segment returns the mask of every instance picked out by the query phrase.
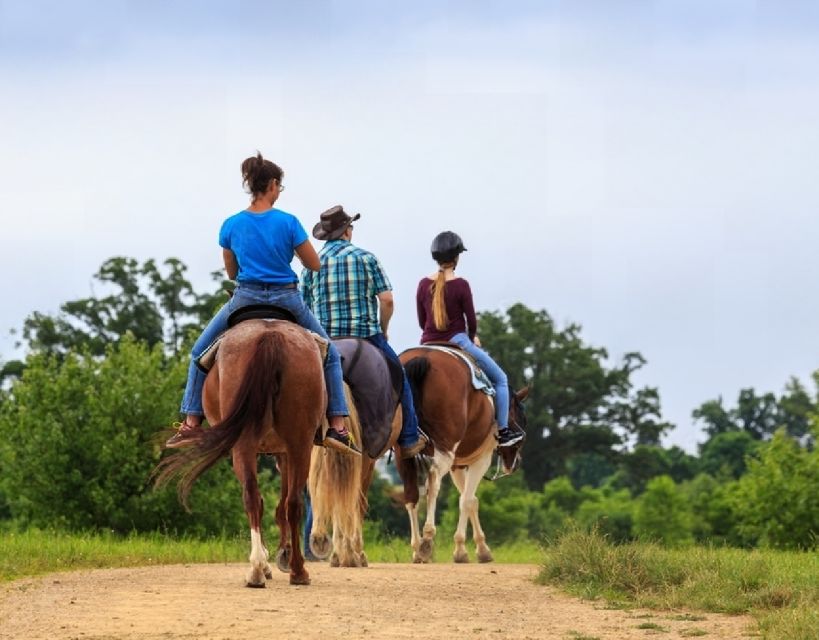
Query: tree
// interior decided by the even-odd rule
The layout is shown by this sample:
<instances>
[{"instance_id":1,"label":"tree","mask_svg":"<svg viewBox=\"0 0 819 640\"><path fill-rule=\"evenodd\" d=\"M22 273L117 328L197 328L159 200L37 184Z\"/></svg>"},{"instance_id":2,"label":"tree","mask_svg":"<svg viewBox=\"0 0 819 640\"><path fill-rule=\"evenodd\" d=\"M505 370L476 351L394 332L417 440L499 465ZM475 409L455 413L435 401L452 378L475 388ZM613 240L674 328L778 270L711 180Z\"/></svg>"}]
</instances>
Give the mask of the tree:
<instances>
[{"instance_id":1,"label":"tree","mask_svg":"<svg viewBox=\"0 0 819 640\"><path fill-rule=\"evenodd\" d=\"M634 519L634 530L637 536L645 539L657 541L669 546L680 546L693 542L692 529L692 516L689 504L672 479L668 476L660 476L650 480L643 495L639 499Z\"/></svg>"},{"instance_id":2,"label":"tree","mask_svg":"<svg viewBox=\"0 0 819 640\"><path fill-rule=\"evenodd\" d=\"M645 426L642 437L651 438L650 433L662 433L667 427L659 421L651 426L649 418L659 414L659 400L654 404L652 390L647 390L637 396L640 406L626 410L633 404L631 374L646 363L639 353L627 353L619 364L609 367L607 350L585 344L580 335L581 327L572 323L560 331L545 310L533 311L522 304L515 304L505 311L480 313L480 331L483 344L506 372L513 387L531 386L527 402L529 421L523 468L528 486L533 489L541 488L545 481L566 474L568 460L578 453L594 451L610 461L618 456L615 448L624 442L616 429L639 433L639 426Z\"/></svg>"},{"instance_id":3,"label":"tree","mask_svg":"<svg viewBox=\"0 0 819 640\"><path fill-rule=\"evenodd\" d=\"M736 479L745 474L748 456L753 456L758 448L759 444L752 435L744 431L735 431L716 434L700 446L700 467L701 471L717 478L728 479Z\"/></svg>"},{"instance_id":4,"label":"tree","mask_svg":"<svg viewBox=\"0 0 819 640\"><path fill-rule=\"evenodd\" d=\"M737 490L734 494L734 509L737 515L738 529L746 542L784 549L814 549L817 545L819 526L819 493L815 490L819 483L819 450L802 448L781 428L770 442L760 446L758 459L751 459L748 463L748 470L737 483Z\"/></svg>"},{"instance_id":5,"label":"tree","mask_svg":"<svg viewBox=\"0 0 819 640\"><path fill-rule=\"evenodd\" d=\"M102 359L83 352L70 352L61 357L44 354L31 354L21 380L14 382L0 410L0 494L5 495L10 515L23 524L79 530L112 529L118 532L174 530L200 534L244 530L245 522L240 491L228 462L218 465L200 480L191 501L194 513L189 515L179 505L173 487L154 492L149 477L161 454L161 440L157 442L157 432L177 414L181 383L185 375L185 361L167 358L160 344L152 348L127 336L118 344L108 346Z\"/></svg>"},{"instance_id":6,"label":"tree","mask_svg":"<svg viewBox=\"0 0 819 640\"><path fill-rule=\"evenodd\" d=\"M152 258L141 264L133 258L114 257L105 261L93 278L108 295L94 296L63 303L57 316L35 311L24 321L23 336L30 351L63 356L72 351L83 349L95 356L103 355L107 347L120 341L127 333L150 346L162 344L168 352L178 354L189 331L200 329L213 313L216 300L226 301L225 293L220 290L213 294L196 295L185 275L187 267L175 257L163 261L164 273Z\"/></svg>"}]
</instances>

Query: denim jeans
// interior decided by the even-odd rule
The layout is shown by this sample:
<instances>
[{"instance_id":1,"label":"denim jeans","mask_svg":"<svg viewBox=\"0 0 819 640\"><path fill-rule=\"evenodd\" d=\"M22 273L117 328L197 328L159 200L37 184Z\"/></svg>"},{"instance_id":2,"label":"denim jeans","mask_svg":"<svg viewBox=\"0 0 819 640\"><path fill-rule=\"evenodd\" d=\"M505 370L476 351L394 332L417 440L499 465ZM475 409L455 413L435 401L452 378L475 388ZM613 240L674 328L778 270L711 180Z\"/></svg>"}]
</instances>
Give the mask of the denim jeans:
<instances>
[{"instance_id":1,"label":"denim jeans","mask_svg":"<svg viewBox=\"0 0 819 640\"><path fill-rule=\"evenodd\" d=\"M286 309L292 313L301 326L316 333L329 340L326 332L305 304L298 289L269 285L244 285L240 284L230 299L215 315L193 346L186 385L181 407L182 414L203 416L202 392L206 375L197 366L196 361L204 352L228 327L228 318L236 309L255 304L270 304ZM342 372L339 353L330 341L327 357L324 363L324 374L328 395L327 417L349 415L344 395Z\"/></svg>"},{"instance_id":2,"label":"denim jeans","mask_svg":"<svg viewBox=\"0 0 819 640\"><path fill-rule=\"evenodd\" d=\"M403 375L403 387L401 395L402 417L402 428L398 440L398 446L405 447L414 444L419 438L418 430L419 426L414 406L410 385L407 376ZM377 333L367 338L367 340L383 352L388 359L401 365L399 358L387 341L383 333Z\"/></svg>"},{"instance_id":3,"label":"denim jeans","mask_svg":"<svg viewBox=\"0 0 819 640\"><path fill-rule=\"evenodd\" d=\"M452 337L450 341L472 355L490 379L495 389L495 398L496 420L500 431L508 427L509 401L509 392L507 376L503 371L485 351L474 344L465 333L459 333Z\"/></svg>"}]
</instances>

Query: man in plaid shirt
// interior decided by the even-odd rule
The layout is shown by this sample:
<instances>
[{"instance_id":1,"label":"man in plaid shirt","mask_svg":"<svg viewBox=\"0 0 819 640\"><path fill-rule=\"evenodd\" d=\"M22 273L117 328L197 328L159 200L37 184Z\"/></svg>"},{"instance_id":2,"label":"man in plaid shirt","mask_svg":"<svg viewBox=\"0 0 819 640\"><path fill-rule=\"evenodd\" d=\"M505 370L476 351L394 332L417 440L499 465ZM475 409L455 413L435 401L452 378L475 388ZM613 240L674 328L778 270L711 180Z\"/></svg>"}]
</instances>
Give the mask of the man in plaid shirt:
<instances>
[{"instance_id":1,"label":"man in plaid shirt","mask_svg":"<svg viewBox=\"0 0 819 640\"><path fill-rule=\"evenodd\" d=\"M400 364L399 358L387 341L388 326L394 310L392 287L378 259L371 253L352 244L353 221L360 219L360 213L352 217L346 214L341 206L336 206L324 212L313 230L313 237L327 241L319 253L322 268L317 273L306 269L302 273L301 288L303 297L331 338L354 337L366 339L384 353L386 357ZM398 442L403 458L410 458L416 455L426 446L428 439L419 429L408 380L405 375L401 400L403 423Z\"/></svg>"}]
</instances>

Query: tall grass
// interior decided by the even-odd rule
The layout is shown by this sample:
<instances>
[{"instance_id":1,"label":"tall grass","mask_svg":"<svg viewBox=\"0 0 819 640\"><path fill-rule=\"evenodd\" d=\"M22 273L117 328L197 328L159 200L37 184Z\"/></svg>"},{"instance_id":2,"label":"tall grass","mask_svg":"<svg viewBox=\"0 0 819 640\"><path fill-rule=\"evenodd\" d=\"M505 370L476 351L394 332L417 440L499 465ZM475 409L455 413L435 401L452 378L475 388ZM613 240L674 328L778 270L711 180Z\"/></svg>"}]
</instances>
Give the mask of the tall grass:
<instances>
[{"instance_id":1,"label":"tall grass","mask_svg":"<svg viewBox=\"0 0 819 640\"><path fill-rule=\"evenodd\" d=\"M807 553L699 547L673 550L646 543L614 545L598 532L571 530L547 550L538 581L557 584L578 595L589 598L604 597L610 601L651 608L685 608L724 613L749 613L758 618L765 637L774 640L815 640L819 635L819 555Z\"/></svg>"}]
</instances>

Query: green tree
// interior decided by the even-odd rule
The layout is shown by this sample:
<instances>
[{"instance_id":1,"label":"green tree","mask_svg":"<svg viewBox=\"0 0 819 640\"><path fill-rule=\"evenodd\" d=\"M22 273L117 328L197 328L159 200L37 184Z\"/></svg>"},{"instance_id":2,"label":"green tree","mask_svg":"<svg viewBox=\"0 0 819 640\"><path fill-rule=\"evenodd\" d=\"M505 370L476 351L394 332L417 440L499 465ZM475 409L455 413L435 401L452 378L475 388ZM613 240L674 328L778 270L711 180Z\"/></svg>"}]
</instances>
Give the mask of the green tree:
<instances>
[{"instance_id":1,"label":"green tree","mask_svg":"<svg viewBox=\"0 0 819 640\"><path fill-rule=\"evenodd\" d=\"M102 356L108 346L118 343L127 334L149 345L163 344L168 351L175 354L179 352L188 332L200 329L213 313L217 301L223 302L227 299L221 288L212 294L196 294L185 276L187 267L177 258L168 258L163 263L164 269L160 269L155 260L150 259L141 264L133 258L114 257L107 260L93 277L101 289L109 293L63 303L57 316L35 311L24 321L23 338L31 352L62 355L82 349L96 356Z\"/></svg>"},{"instance_id":2,"label":"green tree","mask_svg":"<svg viewBox=\"0 0 819 640\"><path fill-rule=\"evenodd\" d=\"M700 467L701 471L717 478L729 479L736 479L745 474L748 456L753 456L759 447L759 442L750 434L744 431L731 431L716 434L700 446Z\"/></svg>"},{"instance_id":3,"label":"green tree","mask_svg":"<svg viewBox=\"0 0 819 640\"><path fill-rule=\"evenodd\" d=\"M545 481L567 473L567 461L577 454L593 451L611 460L617 456L615 448L623 443L623 438L615 429L631 433L641 425L645 426L644 438L651 430L648 425L653 414L652 393L647 390L636 396L643 407L630 412L625 409L633 400L631 374L646 363L639 353L627 353L616 366L609 366L607 350L585 344L580 335L581 327L572 323L560 331L545 310L534 311L521 304L514 304L505 313L489 312L480 314L480 331L482 342L504 370L515 388L531 385L528 403L529 424L523 467L528 486L533 489L541 488Z\"/></svg>"},{"instance_id":4,"label":"green tree","mask_svg":"<svg viewBox=\"0 0 819 640\"><path fill-rule=\"evenodd\" d=\"M693 542L692 529L692 516L690 507L684 496L669 476L659 476L649 481L643 494L638 500L634 520L634 533L641 538L657 541L669 546L680 546Z\"/></svg>"},{"instance_id":5,"label":"green tree","mask_svg":"<svg viewBox=\"0 0 819 640\"><path fill-rule=\"evenodd\" d=\"M595 529L616 543L624 543L633 539L633 528L635 503L627 489L616 490L611 486L605 486L585 494L585 499L579 506L575 515L577 522L589 531Z\"/></svg>"},{"instance_id":6,"label":"green tree","mask_svg":"<svg viewBox=\"0 0 819 640\"><path fill-rule=\"evenodd\" d=\"M763 545L785 549L816 549L819 530L819 492L815 491L819 483L819 451L815 448L803 449L782 429L777 431L772 440L760 447L758 459L749 459L747 472L739 479L734 497L734 507L738 521L738 528L746 543Z\"/></svg>"},{"instance_id":7,"label":"green tree","mask_svg":"<svg viewBox=\"0 0 819 640\"><path fill-rule=\"evenodd\" d=\"M691 507L693 516L692 527L692 532L697 542L738 545L742 542L736 530L736 517L733 507L732 495L735 483L731 482L727 483L721 482L706 473L702 473L680 487Z\"/></svg>"},{"instance_id":8,"label":"green tree","mask_svg":"<svg viewBox=\"0 0 819 640\"><path fill-rule=\"evenodd\" d=\"M173 487L154 492L149 478L161 454L161 446L156 439L157 432L177 414L181 383L185 376L185 362L180 359L167 359L160 344L152 348L129 337L108 347L103 358L69 352L60 358L45 354L30 354L23 377L13 384L0 410L0 493L5 494L10 515L22 524L78 530L112 529L118 532L172 530L199 533L242 530L245 526L240 490L228 462L218 465L200 480L190 501L195 512L189 515L179 505Z\"/></svg>"}]
</instances>

